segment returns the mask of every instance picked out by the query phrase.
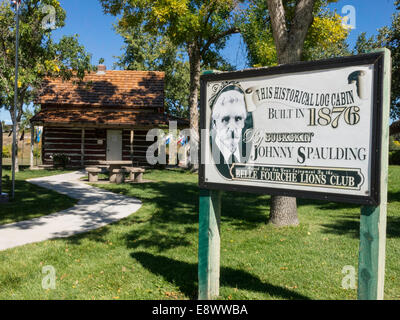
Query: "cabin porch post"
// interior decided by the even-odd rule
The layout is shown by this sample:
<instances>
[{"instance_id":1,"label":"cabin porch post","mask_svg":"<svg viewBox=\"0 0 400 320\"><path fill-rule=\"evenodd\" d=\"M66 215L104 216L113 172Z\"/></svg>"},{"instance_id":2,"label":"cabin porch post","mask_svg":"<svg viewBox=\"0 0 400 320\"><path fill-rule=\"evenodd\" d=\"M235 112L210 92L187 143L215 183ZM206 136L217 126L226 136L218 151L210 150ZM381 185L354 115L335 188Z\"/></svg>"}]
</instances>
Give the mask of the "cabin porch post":
<instances>
[{"instance_id":1,"label":"cabin porch post","mask_svg":"<svg viewBox=\"0 0 400 320\"><path fill-rule=\"evenodd\" d=\"M84 164L85 156L84 158L85 150L85 128L82 128L81 135L81 164L82 168L84 167L85 163Z\"/></svg>"}]
</instances>

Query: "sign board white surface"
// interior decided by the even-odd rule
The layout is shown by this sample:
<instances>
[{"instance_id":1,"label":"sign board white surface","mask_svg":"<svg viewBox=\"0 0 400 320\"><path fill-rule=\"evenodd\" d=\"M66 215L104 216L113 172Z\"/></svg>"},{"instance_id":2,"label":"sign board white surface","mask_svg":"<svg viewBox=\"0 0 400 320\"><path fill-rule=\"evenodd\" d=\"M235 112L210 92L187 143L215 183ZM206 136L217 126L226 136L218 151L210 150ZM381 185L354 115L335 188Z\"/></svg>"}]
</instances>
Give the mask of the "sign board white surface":
<instances>
[{"instance_id":1,"label":"sign board white surface","mask_svg":"<svg viewBox=\"0 0 400 320\"><path fill-rule=\"evenodd\" d=\"M366 204L375 204L379 202L379 187L377 179L379 172L379 145L381 113L382 60L378 53L358 56L263 69L248 70L237 72L203 75L202 80L202 128L200 186L206 188L245 191L308 197Z\"/></svg>"}]
</instances>

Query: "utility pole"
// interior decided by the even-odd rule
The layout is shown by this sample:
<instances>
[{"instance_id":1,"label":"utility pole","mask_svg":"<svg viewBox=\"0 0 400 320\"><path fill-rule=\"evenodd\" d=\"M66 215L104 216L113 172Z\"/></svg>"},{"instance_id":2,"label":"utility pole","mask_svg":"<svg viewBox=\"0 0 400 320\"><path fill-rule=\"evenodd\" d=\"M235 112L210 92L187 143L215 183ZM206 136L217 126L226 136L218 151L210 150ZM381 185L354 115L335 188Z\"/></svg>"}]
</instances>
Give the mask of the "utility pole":
<instances>
[{"instance_id":1,"label":"utility pole","mask_svg":"<svg viewBox=\"0 0 400 320\"><path fill-rule=\"evenodd\" d=\"M0 204L8 202L9 199L8 194L2 192L3 188L2 187L2 159L3 137L3 123L4 122L0 121Z\"/></svg>"},{"instance_id":2,"label":"utility pole","mask_svg":"<svg viewBox=\"0 0 400 320\"><path fill-rule=\"evenodd\" d=\"M16 45L15 68L15 78L14 101L13 124L13 132L12 155L12 180L11 199L15 199L15 175L16 167L17 145L17 134L16 132L17 128L17 124L18 90L18 66L19 62L18 58L19 42L19 12L20 8L21 0L12 0L15 6L16 14Z\"/></svg>"}]
</instances>

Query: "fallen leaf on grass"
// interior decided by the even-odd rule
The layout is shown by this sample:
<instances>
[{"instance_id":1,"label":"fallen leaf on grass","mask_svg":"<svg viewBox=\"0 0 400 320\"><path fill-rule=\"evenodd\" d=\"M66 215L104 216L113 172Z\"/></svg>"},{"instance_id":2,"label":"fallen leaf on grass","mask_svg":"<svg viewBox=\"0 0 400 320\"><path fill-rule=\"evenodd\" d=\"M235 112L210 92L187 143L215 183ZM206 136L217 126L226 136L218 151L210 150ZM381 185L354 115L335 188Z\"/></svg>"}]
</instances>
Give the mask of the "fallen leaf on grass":
<instances>
[{"instance_id":1,"label":"fallen leaf on grass","mask_svg":"<svg viewBox=\"0 0 400 320\"><path fill-rule=\"evenodd\" d=\"M170 298L178 299L178 294L175 292L168 292L168 291L164 293L167 297L172 297Z\"/></svg>"},{"instance_id":2,"label":"fallen leaf on grass","mask_svg":"<svg viewBox=\"0 0 400 320\"><path fill-rule=\"evenodd\" d=\"M298 287L296 285L292 287L285 285L285 288L288 289L297 289Z\"/></svg>"}]
</instances>

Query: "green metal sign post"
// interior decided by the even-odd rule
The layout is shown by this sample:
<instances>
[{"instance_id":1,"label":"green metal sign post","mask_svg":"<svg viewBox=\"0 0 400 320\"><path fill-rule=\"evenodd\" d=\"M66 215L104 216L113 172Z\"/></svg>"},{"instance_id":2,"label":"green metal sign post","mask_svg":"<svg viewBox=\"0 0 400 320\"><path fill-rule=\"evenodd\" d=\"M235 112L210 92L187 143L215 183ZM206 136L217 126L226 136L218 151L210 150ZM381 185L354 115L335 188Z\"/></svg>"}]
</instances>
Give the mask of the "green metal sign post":
<instances>
[{"instance_id":1,"label":"green metal sign post","mask_svg":"<svg viewBox=\"0 0 400 320\"><path fill-rule=\"evenodd\" d=\"M383 93L382 130L381 153L380 192L380 197L381 201L379 206L366 206L361 208L360 229L360 240L358 278L358 299L363 300L382 300L384 296L385 255L386 233L387 201L388 167L388 156L390 104L391 82L391 52L387 49L380 49L374 52L384 52Z\"/></svg>"}]
</instances>

